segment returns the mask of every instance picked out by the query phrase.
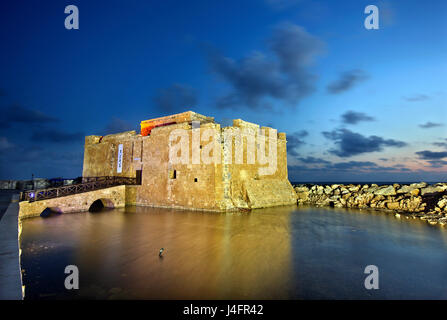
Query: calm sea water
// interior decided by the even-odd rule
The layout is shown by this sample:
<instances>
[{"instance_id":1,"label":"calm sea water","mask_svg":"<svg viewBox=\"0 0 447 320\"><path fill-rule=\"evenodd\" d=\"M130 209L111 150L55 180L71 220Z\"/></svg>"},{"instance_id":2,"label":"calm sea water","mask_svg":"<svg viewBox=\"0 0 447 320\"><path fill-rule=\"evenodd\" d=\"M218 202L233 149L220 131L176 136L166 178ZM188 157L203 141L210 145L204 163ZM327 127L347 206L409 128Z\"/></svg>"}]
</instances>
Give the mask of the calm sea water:
<instances>
[{"instance_id":1,"label":"calm sea water","mask_svg":"<svg viewBox=\"0 0 447 320\"><path fill-rule=\"evenodd\" d=\"M416 220L397 219L393 215L371 211L286 207L253 211L249 213L209 213L137 207L93 213L65 214L48 218L36 218L24 220L21 244L26 299L56 299L77 298L100 299L447 299L447 229ZM79 269L80 289L68 291L64 287L64 270L66 265L76 265ZM365 290L364 285L366 265L376 265L379 269L379 290ZM157 255L162 246L166 250L162 259Z\"/></svg>"}]
</instances>

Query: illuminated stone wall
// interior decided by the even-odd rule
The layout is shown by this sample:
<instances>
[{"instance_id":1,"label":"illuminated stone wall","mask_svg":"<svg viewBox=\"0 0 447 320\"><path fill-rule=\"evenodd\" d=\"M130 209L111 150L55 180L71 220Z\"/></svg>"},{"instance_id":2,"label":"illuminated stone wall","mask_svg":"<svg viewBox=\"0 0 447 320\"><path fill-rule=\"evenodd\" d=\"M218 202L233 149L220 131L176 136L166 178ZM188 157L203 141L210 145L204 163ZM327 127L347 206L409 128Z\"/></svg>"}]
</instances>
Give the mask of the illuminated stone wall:
<instances>
[{"instance_id":1,"label":"illuminated stone wall","mask_svg":"<svg viewBox=\"0 0 447 320\"><path fill-rule=\"evenodd\" d=\"M128 203L133 203L132 194L132 190L126 190L134 187L122 185L103 189L81 193L70 195L68 196L30 202L26 201L21 201L19 204L20 208L19 215L19 219L40 216L43 211L47 208L49 208L56 212L63 213L67 213L84 211L88 211L93 202L101 199L105 207L116 208L123 207Z\"/></svg>"},{"instance_id":2,"label":"illuminated stone wall","mask_svg":"<svg viewBox=\"0 0 447 320\"><path fill-rule=\"evenodd\" d=\"M220 124L214 123L213 118L199 115L191 111L176 115L141 122L142 128L150 128L150 135L146 129L147 137L132 131L102 137L98 136L86 136L83 177L110 176L136 177L136 170L142 170L142 181L135 191L135 204L139 205L221 211L242 208L246 209L295 204L297 197L288 179L287 172L286 134L264 129L268 137L269 131L277 137L275 170L271 173L262 175L258 169L268 167L268 164L261 164L257 156L257 151L262 145L259 135L260 126L240 120L234 120L233 126L221 128ZM189 160L185 163L173 163L169 158L170 142L174 130L182 129L187 133ZM194 163L192 154L195 137L199 137L195 146L201 156L206 152L212 157L219 148L220 159L214 163ZM236 133L244 129L245 136L242 141L233 138L229 145L224 142L224 137ZM118 151L122 144L121 172L118 172ZM243 157L239 164L236 157L237 150L242 150ZM255 163L246 163L253 152L255 153ZM269 154L269 139L265 140L265 154ZM200 120L200 128L193 128L192 121ZM209 129L213 129L213 137L204 137ZM231 151L231 163L225 164L227 157ZM247 141L255 142L248 148ZM212 143L215 149L210 152Z\"/></svg>"}]
</instances>

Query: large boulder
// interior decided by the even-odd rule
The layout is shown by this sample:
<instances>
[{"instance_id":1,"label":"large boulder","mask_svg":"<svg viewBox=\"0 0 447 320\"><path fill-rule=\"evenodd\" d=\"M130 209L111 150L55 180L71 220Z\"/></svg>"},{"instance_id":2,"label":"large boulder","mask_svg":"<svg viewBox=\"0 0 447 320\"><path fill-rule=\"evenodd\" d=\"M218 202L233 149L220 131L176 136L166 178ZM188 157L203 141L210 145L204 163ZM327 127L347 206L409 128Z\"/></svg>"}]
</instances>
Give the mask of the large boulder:
<instances>
[{"instance_id":1,"label":"large boulder","mask_svg":"<svg viewBox=\"0 0 447 320\"><path fill-rule=\"evenodd\" d=\"M403 185L401 188L396 191L399 194L409 193L416 189L418 189L418 187L414 185Z\"/></svg>"},{"instance_id":2,"label":"large boulder","mask_svg":"<svg viewBox=\"0 0 447 320\"><path fill-rule=\"evenodd\" d=\"M324 187L322 186L317 186L316 189L316 194L319 194L320 195L324 193Z\"/></svg>"},{"instance_id":3,"label":"large boulder","mask_svg":"<svg viewBox=\"0 0 447 320\"><path fill-rule=\"evenodd\" d=\"M425 182L419 182L421 183L416 183L410 184L411 187L418 188L423 188L427 186L427 183Z\"/></svg>"},{"instance_id":4,"label":"large boulder","mask_svg":"<svg viewBox=\"0 0 447 320\"><path fill-rule=\"evenodd\" d=\"M447 191L447 186L442 184L437 184L439 185L434 185L426 187L421 189L421 195L429 194L433 193L444 192L446 189Z\"/></svg>"},{"instance_id":5,"label":"large boulder","mask_svg":"<svg viewBox=\"0 0 447 320\"><path fill-rule=\"evenodd\" d=\"M375 191L374 192L375 195L382 195L386 196L391 195L396 195L396 192L394 186L390 185L391 186L385 186L381 187Z\"/></svg>"},{"instance_id":6,"label":"large boulder","mask_svg":"<svg viewBox=\"0 0 447 320\"><path fill-rule=\"evenodd\" d=\"M447 208L447 196L443 196L443 198L442 198L438 201L437 205L440 209Z\"/></svg>"},{"instance_id":7,"label":"large boulder","mask_svg":"<svg viewBox=\"0 0 447 320\"><path fill-rule=\"evenodd\" d=\"M305 186L297 186L294 188L297 193L302 192L309 192L309 188Z\"/></svg>"},{"instance_id":8,"label":"large boulder","mask_svg":"<svg viewBox=\"0 0 447 320\"><path fill-rule=\"evenodd\" d=\"M364 188L364 192L374 194L375 191L379 189L379 186L374 184L372 184L369 188L365 189Z\"/></svg>"},{"instance_id":9,"label":"large boulder","mask_svg":"<svg viewBox=\"0 0 447 320\"><path fill-rule=\"evenodd\" d=\"M358 192L361 186L359 185L352 185L354 186L349 186L348 189L350 192Z\"/></svg>"},{"instance_id":10,"label":"large boulder","mask_svg":"<svg viewBox=\"0 0 447 320\"><path fill-rule=\"evenodd\" d=\"M386 205L388 209L392 210L396 210L399 209L400 203L398 202L388 202Z\"/></svg>"},{"instance_id":11,"label":"large boulder","mask_svg":"<svg viewBox=\"0 0 447 320\"><path fill-rule=\"evenodd\" d=\"M294 188L297 195L298 202L305 202L309 200L309 188L308 188L304 186L300 187L296 187Z\"/></svg>"},{"instance_id":12,"label":"large boulder","mask_svg":"<svg viewBox=\"0 0 447 320\"><path fill-rule=\"evenodd\" d=\"M330 195L332 192L333 191L331 187L329 185L324 188L324 192L326 195Z\"/></svg>"}]
</instances>

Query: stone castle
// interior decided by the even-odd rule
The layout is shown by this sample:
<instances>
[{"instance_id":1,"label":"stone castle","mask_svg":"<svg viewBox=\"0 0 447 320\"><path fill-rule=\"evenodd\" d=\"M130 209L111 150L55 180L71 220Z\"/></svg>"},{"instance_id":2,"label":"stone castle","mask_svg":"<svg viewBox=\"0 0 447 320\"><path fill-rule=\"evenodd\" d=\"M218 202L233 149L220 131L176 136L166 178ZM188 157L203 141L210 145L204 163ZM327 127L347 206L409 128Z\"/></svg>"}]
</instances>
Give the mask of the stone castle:
<instances>
[{"instance_id":1,"label":"stone castle","mask_svg":"<svg viewBox=\"0 0 447 320\"><path fill-rule=\"evenodd\" d=\"M134 205L218 211L249 209L296 204L297 196L288 179L287 164L286 135L275 130L237 119L232 126L224 127L214 121L214 117L207 117L191 111L141 122L141 132L131 131L103 136L92 135L85 138L83 178L106 176L116 176L136 178L138 185L129 189L127 197ZM263 159L262 154L270 156L275 155L274 166ZM175 150L175 144L183 140L180 148ZM262 130L269 133L265 136L261 135ZM183 161L175 161L179 156ZM205 161L210 159L218 161Z\"/></svg>"}]
</instances>

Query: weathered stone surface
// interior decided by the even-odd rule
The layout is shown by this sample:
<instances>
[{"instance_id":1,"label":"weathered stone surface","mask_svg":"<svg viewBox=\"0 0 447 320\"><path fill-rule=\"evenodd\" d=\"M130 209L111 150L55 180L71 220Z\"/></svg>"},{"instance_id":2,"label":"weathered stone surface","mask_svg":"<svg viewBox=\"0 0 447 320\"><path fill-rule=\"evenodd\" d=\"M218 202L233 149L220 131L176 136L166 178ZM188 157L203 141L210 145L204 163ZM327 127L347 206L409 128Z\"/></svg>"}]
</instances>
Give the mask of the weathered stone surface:
<instances>
[{"instance_id":1,"label":"weathered stone surface","mask_svg":"<svg viewBox=\"0 0 447 320\"><path fill-rule=\"evenodd\" d=\"M142 205L198 210L221 211L276 206L290 204L296 204L297 196L288 180L287 163L286 135L271 128L265 128L239 119L233 120L233 126L222 127L211 118L189 111L180 114L148 120L141 123L142 135L132 131L106 136L87 136L85 142L83 177L112 176L137 177L136 172L141 170L142 181L136 192L136 205ZM276 135L276 161L272 172L264 173L269 165L261 162L254 150L261 144L260 128L267 137L265 144L266 155L270 153L269 134ZM184 133L187 146L186 162L177 163L171 160L170 148L173 144L172 134L179 131ZM122 170L118 172L117 162L119 145L122 145ZM194 129L191 121L200 120L200 126ZM210 158L212 154L211 163L205 163L202 158ZM194 161L193 154L199 155L200 160ZM222 143L226 137L230 137L229 143ZM179 149L176 155L184 151ZM253 162L248 162L252 155Z\"/></svg>"},{"instance_id":2,"label":"weathered stone surface","mask_svg":"<svg viewBox=\"0 0 447 320\"><path fill-rule=\"evenodd\" d=\"M274 206L295 204L297 200L297 196L293 189L288 181L279 179L269 179L267 180L247 180L244 184L246 192L248 207L252 209L261 208L265 208Z\"/></svg>"},{"instance_id":3,"label":"weathered stone surface","mask_svg":"<svg viewBox=\"0 0 447 320\"><path fill-rule=\"evenodd\" d=\"M352 186L347 189L351 192L355 192L359 191L360 187L360 185L354 185L356 186Z\"/></svg>"},{"instance_id":4,"label":"weathered stone surface","mask_svg":"<svg viewBox=\"0 0 447 320\"><path fill-rule=\"evenodd\" d=\"M400 205L400 203L398 202L388 202L386 205L388 209L392 210L396 210L399 209Z\"/></svg>"},{"instance_id":5,"label":"weathered stone surface","mask_svg":"<svg viewBox=\"0 0 447 320\"><path fill-rule=\"evenodd\" d=\"M297 196L298 202L303 203L301 202L305 202L309 200L309 193L310 189L304 186L300 186L302 187L296 187L294 188Z\"/></svg>"},{"instance_id":6,"label":"weathered stone surface","mask_svg":"<svg viewBox=\"0 0 447 320\"><path fill-rule=\"evenodd\" d=\"M445 196L440 200L438 201L437 206L441 209L445 208L446 206L447 208L447 196Z\"/></svg>"},{"instance_id":7,"label":"weathered stone surface","mask_svg":"<svg viewBox=\"0 0 447 320\"><path fill-rule=\"evenodd\" d=\"M419 182L421 183L416 183L410 184L411 187L418 188L423 188L427 186L427 183L425 182Z\"/></svg>"},{"instance_id":8,"label":"weathered stone surface","mask_svg":"<svg viewBox=\"0 0 447 320\"><path fill-rule=\"evenodd\" d=\"M434 193L442 192L446 190L447 190L447 186L440 184L439 185L435 185L426 187L421 189L421 195L429 194Z\"/></svg>"},{"instance_id":9,"label":"weathered stone surface","mask_svg":"<svg viewBox=\"0 0 447 320\"><path fill-rule=\"evenodd\" d=\"M302 192L308 192L309 190L309 188L305 186L298 186L294 188L297 193Z\"/></svg>"},{"instance_id":10,"label":"weathered stone surface","mask_svg":"<svg viewBox=\"0 0 447 320\"><path fill-rule=\"evenodd\" d=\"M411 185L405 185L403 186L396 191L398 194L407 193L408 193L416 189L418 189L418 187Z\"/></svg>"},{"instance_id":11,"label":"weathered stone surface","mask_svg":"<svg viewBox=\"0 0 447 320\"><path fill-rule=\"evenodd\" d=\"M374 192L375 195L382 195L386 196L387 195L396 195L396 192L394 186L390 185L392 186L385 186L380 188L375 191Z\"/></svg>"},{"instance_id":12,"label":"weathered stone surface","mask_svg":"<svg viewBox=\"0 0 447 320\"><path fill-rule=\"evenodd\" d=\"M371 186L365 185L331 185L332 192L325 186L314 185L304 188L302 185L295 188L299 198L307 199L298 203L306 203L318 206L328 206L354 208L365 208L384 209L396 211L399 213L406 213L405 218L413 218L417 217L424 220L441 221L440 219L444 219L447 213L447 195L434 193L424 197L420 195L420 187L427 187L425 183L417 183L409 185L402 185L398 184L379 186L373 183ZM429 187L434 187L436 190L447 189L447 184L439 183Z\"/></svg>"},{"instance_id":13,"label":"weathered stone surface","mask_svg":"<svg viewBox=\"0 0 447 320\"><path fill-rule=\"evenodd\" d=\"M326 186L324 189L324 193L327 195L330 195L332 192L333 191L331 187L330 186Z\"/></svg>"},{"instance_id":14,"label":"weathered stone surface","mask_svg":"<svg viewBox=\"0 0 447 320\"><path fill-rule=\"evenodd\" d=\"M317 186L316 193L316 194L320 194L320 195L324 193L324 187L322 186Z\"/></svg>"},{"instance_id":15,"label":"weathered stone surface","mask_svg":"<svg viewBox=\"0 0 447 320\"><path fill-rule=\"evenodd\" d=\"M97 200L101 200L105 207L124 207L126 204L126 188L133 188L133 186L127 186L123 185L81 193L68 196L32 202L24 201L19 202L20 209L19 214L20 219L38 216L47 208L48 208L61 213L66 213L84 211L88 211L93 202ZM129 198L127 198L128 203L130 204L136 200L131 198L131 193L128 193Z\"/></svg>"}]
</instances>

